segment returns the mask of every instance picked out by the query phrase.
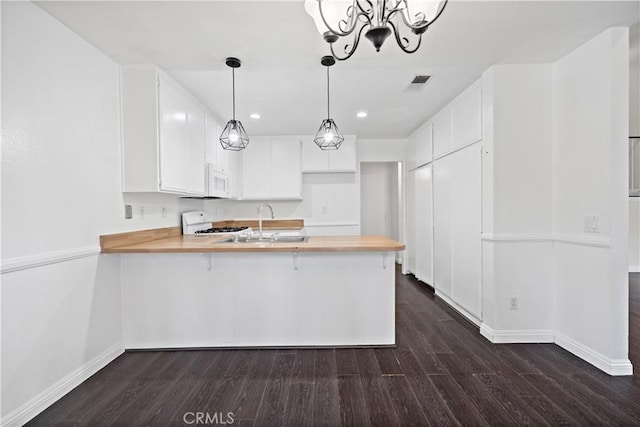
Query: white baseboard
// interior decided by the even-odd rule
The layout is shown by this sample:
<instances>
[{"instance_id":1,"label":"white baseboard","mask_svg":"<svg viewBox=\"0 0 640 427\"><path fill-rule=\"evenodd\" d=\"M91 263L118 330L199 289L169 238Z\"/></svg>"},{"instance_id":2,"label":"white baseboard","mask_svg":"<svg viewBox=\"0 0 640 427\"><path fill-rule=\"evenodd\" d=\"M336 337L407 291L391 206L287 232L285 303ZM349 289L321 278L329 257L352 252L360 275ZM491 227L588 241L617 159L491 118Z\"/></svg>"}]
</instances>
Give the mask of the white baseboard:
<instances>
[{"instance_id":1,"label":"white baseboard","mask_svg":"<svg viewBox=\"0 0 640 427\"><path fill-rule=\"evenodd\" d=\"M554 331L550 330L500 330L496 331L483 323L480 327L480 333L491 342L496 344L505 343L554 343Z\"/></svg>"},{"instance_id":2,"label":"white baseboard","mask_svg":"<svg viewBox=\"0 0 640 427\"><path fill-rule=\"evenodd\" d=\"M640 265L638 266L629 266L629 273L640 273Z\"/></svg>"},{"instance_id":3,"label":"white baseboard","mask_svg":"<svg viewBox=\"0 0 640 427\"><path fill-rule=\"evenodd\" d=\"M482 321L469 311L452 300L450 297L443 293L438 291L436 287L435 295L442 300L448 305L470 321L477 326L480 327Z\"/></svg>"},{"instance_id":4,"label":"white baseboard","mask_svg":"<svg viewBox=\"0 0 640 427\"><path fill-rule=\"evenodd\" d=\"M555 332L555 343L559 346L579 357L610 375L617 376L633 375L633 367L629 359L612 359L560 333Z\"/></svg>"},{"instance_id":5,"label":"white baseboard","mask_svg":"<svg viewBox=\"0 0 640 427\"><path fill-rule=\"evenodd\" d=\"M494 330L483 323L480 328L480 333L491 342L495 344L508 343L553 343L559 346L608 374L614 376L618 376L633 375L633 367L629 359L612 359L560 333L549 330Z\"/></svg>"},{"instance_id":6,"label":"white baseboard","mask_svg":"<svg viewBox=\"0 0 640 427\"><path fill-rule=\"evenodd\" d=\"M121 343L110 348L100 355L72 372L55 383L1 419L0 425L7 427L24 425L52 404L61 398L116 358L125 351Z\"/></svg>"}]
</instances>

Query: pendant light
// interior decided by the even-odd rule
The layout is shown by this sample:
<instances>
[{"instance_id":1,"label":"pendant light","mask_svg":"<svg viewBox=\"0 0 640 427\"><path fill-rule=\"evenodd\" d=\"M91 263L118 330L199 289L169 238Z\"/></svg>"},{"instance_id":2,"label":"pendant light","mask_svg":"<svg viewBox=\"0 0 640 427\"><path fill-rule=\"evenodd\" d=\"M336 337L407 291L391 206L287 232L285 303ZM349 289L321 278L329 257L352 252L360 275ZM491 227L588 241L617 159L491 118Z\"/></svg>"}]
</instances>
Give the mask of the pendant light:
<instances>
[{"instance_id":1,"label":"pendant light","mask_svg":"<svg viewBox=\"0 0 640 427\"><path fill-rule=\"evenodd\" d=\"M220 136L219 140L223 148L227 150L239 151L245 149L249 143L249 139L241 122L235 118L235 69L241 67L241 62L239 59L232 57L228 57L226 60L226 65L232 69L232 88L233 106L232 119L227 123Z\"/></svg>"},{"instance_id":2,"label":"pendant light","mask_svg":"<svg viewBox=\"0 0 640 427\"><path fill-rule=\"evenodd\" d=\"M323 150L337 150L344 140L344 138L333 119L330 118L330 112L329 108L330 104L329 68L335 64L335 58L330 55L322 57L321 64L326 67L327 71L327 118L323 120L319 129L313 141Z\"/></svg>"}]
</instances>

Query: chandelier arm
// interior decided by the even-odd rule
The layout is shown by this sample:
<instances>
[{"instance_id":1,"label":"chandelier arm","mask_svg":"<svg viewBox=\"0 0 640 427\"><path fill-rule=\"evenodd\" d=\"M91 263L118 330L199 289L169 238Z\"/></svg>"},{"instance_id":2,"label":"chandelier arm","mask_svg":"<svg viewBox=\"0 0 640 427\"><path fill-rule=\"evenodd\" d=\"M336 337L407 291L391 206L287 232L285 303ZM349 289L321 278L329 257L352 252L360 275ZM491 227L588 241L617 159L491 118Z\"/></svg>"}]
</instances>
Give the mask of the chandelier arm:
<instances>
[{"instance_id":1,"label":"chandelier arm","mask_svg":"<svg viewBox=\"0 0 640 427\"><path fill-rule=\"evenodd\" d=\"M440 17L448 3L448 0L445 0L442 6L438 12L435 16L431 21L426 21L421 24L415 25L408 21L406 14L402 12L402 8L394 8L389 14L387 20L388 20L396 13L400 13L400 14L405 25L411 29L426 29L432 24Z\"/></svg>"},{"instance_id":2,"label":"chandelier arm","mask_svg":"<svg viewBox=\"0 0 640 427\"><path fill-rule=\"evenodd\" d=\"M362 25L357 33L355 34L353 42L353 47L347 52L346 56L342 57L339 56L335 53L333 43L330 44L330 48L331 52L335 59L341 61L349 59L355 52L358 46L362 33L367 26L368 25Z\"/></svg>"},{"instance_id":3,"label":"chandelier arm","mask_svg":"<svg viewBox=\"0 0 640 427\"><path fill-rule=\"evenodd\" d=\"M373 12L374 8L373 3L369 0L356 0L356 2L358 6L358 8L361 12L366 14L367 16ZM364 1L364 3L368 4L368 8L363 7L360 3L362 2L360 1Z\"/></svg>"},{"instance_id":4,"label":"chandelier arm","mask_svg":"<svg viewBox=\"0 0 640 427\"><path fill-rule=\"evenodd\" d=\"M392 27L394 35L398 45L404 52L409 54L414 53L418 50L421 44L422 34L418 34L418 42L414 49L409 49L408 47L409 43L407 38L403 39L407 41L406 46L402 39L401 39L399 31L393 22L389 21L388 24Z\"/></svg>"},{"instance_id":5,"label":"chandelier arm","mask_svg":"<svg viewBox=\"0 0 640 427\"><path fill-rule=\"evenodd\" d=\"M339 29L334 29L327 21L323 12L322 4L323 0L318 0L318 4L321 18L323 22L330 32L341 37L346 36L352 33L357 26L357 22L358 16L362 13L359 5L358 0L353 0L353 4L347 9L348 13L349 23L345 20L341 20L341 22L345 22L347 29L343 31ZM351 11L349 14L349 9Z\"/></svg>"}]
</instances>

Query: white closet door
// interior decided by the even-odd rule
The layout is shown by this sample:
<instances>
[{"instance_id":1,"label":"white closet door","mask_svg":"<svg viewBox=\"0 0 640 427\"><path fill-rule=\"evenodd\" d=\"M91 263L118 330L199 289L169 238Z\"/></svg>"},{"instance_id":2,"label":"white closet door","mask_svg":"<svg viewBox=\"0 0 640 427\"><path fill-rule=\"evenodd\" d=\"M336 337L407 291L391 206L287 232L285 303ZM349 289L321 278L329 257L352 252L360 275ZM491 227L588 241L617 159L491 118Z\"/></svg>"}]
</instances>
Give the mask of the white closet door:
<instances>
[{"instance_id":1,"label":"white closet door","mask_svg":"<svg viewBox=\"0 0 640 427\"><path fill-rule=\"evenodd\" d=\"M405 191L406 199L406 230L405 255L408 271L415 274L416 260L415 246L416 236L416 222L415 199L415 170L407 172L406 177L406 187Z\"/></svg>"},{"instance_id":2,"label":"white closet door","mask_svg":"<svg viewBox=\"0 0 640 427\"><path fill-rule=\"evenodd\" d=\"M475 144L450 156L455 165L452 182L452 207L451 211L453 224L452 238L453 242L453 269L455 273L453 283L453 300L480 319L481 313L481 149L480 144Z\"/></svg>"},{"instance_id":3,"label":"white closet door","mask_svg":"<svg viewBox=\"0 0 640 427\"><path fill-rule=\"evenodd\" d=\"M416 261L416 269L415 276L420 280L428 284L433 286L433 245L432 190L432 165L427 165L417 169L415 173L415 191L416 239L415 243Z\"/></svg>"},{"instance_id":4,"label":"white closet door","mask_svg":"<svg viewBox=\"0 0 640 427\"><path fill-rule=\"evenodd\" d=\"M456 170L456 164L453 156L447 156L440 159L435 162L433 174L434 184L434 192L433 196L434 210L433 220L434 224L434 274L435 288L440 292L450 297L452 296L453 276L453 265L452 261L453 247L452 235L453 219L453 176Z\"/></svg>"}]
</instances>

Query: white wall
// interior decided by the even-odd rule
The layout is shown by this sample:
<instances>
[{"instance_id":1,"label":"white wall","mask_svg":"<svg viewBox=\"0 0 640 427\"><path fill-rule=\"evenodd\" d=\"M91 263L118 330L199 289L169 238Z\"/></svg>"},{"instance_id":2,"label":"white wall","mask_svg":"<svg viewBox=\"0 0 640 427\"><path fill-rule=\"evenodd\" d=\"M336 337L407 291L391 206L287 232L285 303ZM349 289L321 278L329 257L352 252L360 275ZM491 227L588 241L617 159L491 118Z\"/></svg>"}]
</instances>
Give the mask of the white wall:
<instances>
[{"instance_id":1,"label":"white wall","mask_svg":"<svg viewBox=\"0 0 640 427\"><path fill-rule=\"evenodd\" d=\"M630 97L629 108L629 136L640 136L640 22L629 28L629 62L630 66L629 81L629 93Z\"/></svg>"},{"instance_id":2,"label":"white wall","mask_svg":"<svg viewBox=\"0 0 640 427\"><path fill-rule=\"evenodd\" d=\"M118 69L115 63L30 2L2 2L2 192L2 425L22 424L121 352L119 257L99 255L98 235L129 230L178 224L182 202L175 198L122 195L118 98ZM133 204L136 217L140 206L145 206L145 219L124 220L124 202ZM161 217L160 205L168 208L167 217Z\"/></svg>"},{"instance_id":3,"label":"white wall","mask_svg":"<svg viewBox=\"0 0 640 427\"><path fill-rule=\"evenodd\" d=\"M630 64L629 83L629 136L640 136L640 22L630 28L629 35L629 60ZM640 197L629 198L629 272L640 272ZM640 150L637 150L635 159L634 160L636 165L640 165Z\"/></svg>"},{"instance_id":4,"label":"white wall","mask_svg":"<svg viewBox=\"0 0 640 427\"><path fill-rule=\"evenodd\" d=\"M406 139L357 139L358 158L360 162L378 162L401 161L405 161L405 155L404 151L405 147Z\"/></svg>"},{"instance_id":5,"label":"white wall","mask_svg":"<svg viewBox=\"0 0 640 427\"><path fill-rule=\"evenodd\" d=\"M628 113L629 37L627 28L612 28L573 51L554 65L554 215L554 232L558 239L554 252L556 300L556 342L611 373L629 373L631 368L628 358L628 188ZM599 233L584 233L584 215L599 216Z\"/></svg>"},{"instance_id":6,"label":"white wall","mask_svg":"<svg viewBox=\"0 0 640 427\"><path fill-rule=\"evenodd\" d=\"M496 65L487 70L483 76L483 262L483 334L496 342L553 341L553 298L551 256L553 245L551 237L552 219L552 86L552 66L548 64ZM510 310L511 298L518 298L518 310Z\"/></svg>"}]
</instances>

